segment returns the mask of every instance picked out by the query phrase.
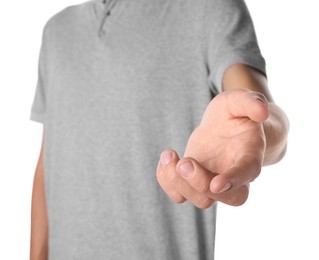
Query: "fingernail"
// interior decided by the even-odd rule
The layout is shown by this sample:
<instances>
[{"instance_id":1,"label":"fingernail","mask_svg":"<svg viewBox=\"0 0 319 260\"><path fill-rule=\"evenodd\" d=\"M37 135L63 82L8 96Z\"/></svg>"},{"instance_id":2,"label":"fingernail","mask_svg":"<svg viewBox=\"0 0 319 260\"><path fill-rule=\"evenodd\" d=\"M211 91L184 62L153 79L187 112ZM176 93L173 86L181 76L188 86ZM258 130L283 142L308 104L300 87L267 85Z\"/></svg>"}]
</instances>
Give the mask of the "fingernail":
<instances>
[{"instance_id":1,"label":"fingernail","mask_svg":"<svg viewBox=\"0 0 319 260\"><path fill-rule=\"evenodd\" d=\"M263 104L266 104L264 100L262 98L256 97L257 100Z\"/></svg>"},{"instance_id":2,"label":"fingernail","mask_svg":"<svg viewBox=\"0 0 319 260\"><path fill-rule=\"evenodd\" d=\"M218 192L220 193L224 192L230 189L232 185L230 184L232 183L228 183Z\"/></svg>"},{"instance_id":3,"label":"fingernail","mask_svg":"<svg viewBox=\"0 0 319 260\"><path fill-rule=\"evenodd\" d=\"M186 178L190 177L193 173L194 172L194 168L193 164L189 161L186 162L181 164L179 168L180 170L181 175L185 177Z\"/></svg>"},{"instance_id":4,"label":"fingernail","mask_svg":"<svg viewBox=\"0 0 319 260\"><path fill-rule=\"evenodd\" d=\"M173 158L173 153L170 151L164 151L161 155L161 162L164 166L168 165Z\"/></svg>"},{"instance_id":5,"label":"fingernail","mask_svg":"<svg viewBox=\"0 0 319 260\"><path fill-rule=\"evenodd\" d=\"M267 101L266 97L262 96L258 94L255 96L255 99L262 103L263 104L267 105Z\"/></svg>"}]
</instances>

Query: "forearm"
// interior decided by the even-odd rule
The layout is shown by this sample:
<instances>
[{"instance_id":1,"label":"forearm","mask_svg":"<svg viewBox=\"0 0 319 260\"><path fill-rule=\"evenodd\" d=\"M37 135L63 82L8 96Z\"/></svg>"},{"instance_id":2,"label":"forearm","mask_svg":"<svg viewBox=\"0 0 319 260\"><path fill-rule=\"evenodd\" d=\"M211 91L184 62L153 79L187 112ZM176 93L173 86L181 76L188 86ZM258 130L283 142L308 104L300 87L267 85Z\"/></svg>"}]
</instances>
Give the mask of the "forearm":
<instances>
[{"instance_id":1,"label":"forearm","mask_svg":"<svg viewBox=\"0 0 319 260\"><path fill-rule=\"evenodd\" d=\"M270 165L275 163L281 160L285 154L287 146L287 138L289 127L289 122L287 117L283 110L274 103L269 101L269 116L268 120L263 123L266 140L266 147L263 165Z\"/></svg>"},{"instance_id":2,"label":"forearm","mask_svg":"<svg viewBox=\"0 0 319 260\"><path fill-rule=\"evenodd\" d=\"M34 178L32 198L31 217L31 232L30 255L30 260L46 260L48 257L48 228L47 213L45 197L44 180L44 170L43 165L42 152L41 152L38 164L36 170Z\"/></svg>"}]
</instances>

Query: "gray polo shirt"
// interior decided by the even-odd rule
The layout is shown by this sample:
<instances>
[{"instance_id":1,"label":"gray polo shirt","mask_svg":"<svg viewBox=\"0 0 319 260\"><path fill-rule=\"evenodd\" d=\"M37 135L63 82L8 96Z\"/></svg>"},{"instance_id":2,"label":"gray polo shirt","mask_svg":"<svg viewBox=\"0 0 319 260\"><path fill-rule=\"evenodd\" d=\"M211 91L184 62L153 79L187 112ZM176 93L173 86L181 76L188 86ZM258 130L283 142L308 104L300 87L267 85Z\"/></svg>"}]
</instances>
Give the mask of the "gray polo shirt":
<instances>
[{"instance_id":1,"label":"gray polo shirt","mask_svg":"<svg viewBox=\"0 0 319 260\"><path fill-rule=\"evenodd\" d=\"M124 0L112 1L93 0L67 8L50 19L44 28L42 45L39 62L39 77L31 112L31 120L44 123L44 151L45 183L49 222L49 260L103 260L107 259L156 260L179 260L214 259L214 249L216 206L206 210L197 209L189 203L178 205L170 201L158 185L155 172L161 151L168 148L175 149L182 156L189 136L200 121L205 108L212 98L222 89L221 84L223 73L230 66L237 63L243 63L254 67L265 73L265 64L259 50L252 22L248 11L243 0Z\"/></svg>"}]
</instances>

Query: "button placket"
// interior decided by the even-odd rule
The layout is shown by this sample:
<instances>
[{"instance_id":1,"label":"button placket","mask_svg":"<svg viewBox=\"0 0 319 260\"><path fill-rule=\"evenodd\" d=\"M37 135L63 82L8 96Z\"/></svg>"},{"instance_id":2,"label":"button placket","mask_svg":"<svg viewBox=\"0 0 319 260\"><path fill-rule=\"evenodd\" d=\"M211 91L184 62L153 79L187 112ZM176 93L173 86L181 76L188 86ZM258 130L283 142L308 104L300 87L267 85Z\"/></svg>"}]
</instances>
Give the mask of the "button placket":
<instances>
[{"instance_id":1,"label":"button placket","mask_svg":"<svg viewBox=\"0 0 319 260\"><path fill-rule=\"evenodd\" d=\"M111 11L115 5L117 1L115 0L114 1L110 0L103 0L103 4L105 5L105 9L104 13L99 30L99 33L98 33L100 37L103 37L106 33L105 27L106 27L107 20L111 15Z\"/></svg>"}]
</instances>

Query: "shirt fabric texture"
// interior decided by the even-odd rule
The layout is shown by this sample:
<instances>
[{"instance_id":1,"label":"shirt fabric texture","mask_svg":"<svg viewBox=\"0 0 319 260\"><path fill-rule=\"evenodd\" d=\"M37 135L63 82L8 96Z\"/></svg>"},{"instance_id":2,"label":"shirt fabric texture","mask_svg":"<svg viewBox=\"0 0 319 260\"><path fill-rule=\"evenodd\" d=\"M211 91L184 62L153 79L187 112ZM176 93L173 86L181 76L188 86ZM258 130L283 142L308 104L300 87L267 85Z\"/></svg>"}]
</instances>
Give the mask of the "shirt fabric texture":
<instances>
[{"instance_id":1,"label":"shirt fabric texture","mask_svg":"<svg viewBox=\"0 0 319 260\"><path fill-rule=\"evenodd\" d=\"M199 209L187 202L181 205L171 202L161 189L156 179L156 168L161 151L168 148L174 149L182 156L189 136L199 123L206 107L213 97L222 91L222 76L227 68L236 63L247 64L265 73L265 63L259 49L251 17L243 0L124 0L112 1L92 0L65 9L53 16L44 27L39 63L39 76L31 111L30 119L44 124L44 158L45 186L49 225L49 260L73 259L80 260L120 259L141 260L214 260L214 250L216 215L216 206L205 210Z\"/></svg>"}]
</instances>

